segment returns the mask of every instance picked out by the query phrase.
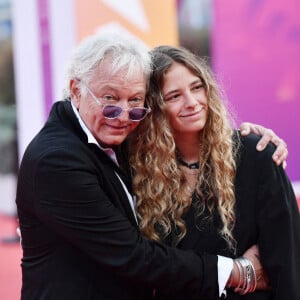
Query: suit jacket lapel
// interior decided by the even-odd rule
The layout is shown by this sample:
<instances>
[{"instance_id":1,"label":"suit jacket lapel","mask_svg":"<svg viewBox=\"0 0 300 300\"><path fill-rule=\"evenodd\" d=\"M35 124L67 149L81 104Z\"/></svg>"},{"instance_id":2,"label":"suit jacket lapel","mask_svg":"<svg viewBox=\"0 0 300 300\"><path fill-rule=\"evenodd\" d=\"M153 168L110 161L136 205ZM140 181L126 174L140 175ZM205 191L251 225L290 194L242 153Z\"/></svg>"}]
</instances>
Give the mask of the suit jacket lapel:
<instances>
[{"instance_id":1,"label":"suit jacket lapel","mask_svg":"<svg viewBox=\"0 0 300 300\"><path fill-rule=\"evenodd\" d=\"M116 174L117 173L127 188L128 192L132 195L131 181L109 157L95 144L88 144L89 148L94 152L98 159L100 158L102 168L104 173L105 171L105 176L109 179L110 183L114 186L115 197L118 197L120 203L131 223L136 227L138 227L136 220L127 195L119 179ZM111 199L114 201L117 199Z\"/></svg>"},{"instance_id":2,"label":"suit jacket lapel","mask_svg":"<svg viewBox=\"0 0 300 300\"><path fill-rule=\"evenodd\" d=\"M70 101L65 101L63 106L68 118L62 117L62 122L82 140L92 152L94 152L96 156L96 159L99 163L99 168L103 169L107 177L111 183L114 187L115 197L117 197L132 224L137 227L136 220L128 199L127 195L119 179L116 175L115 172L118 174L126 186L130 194L132 194L132 187L130 178L123 173L119 167L95 144L88 144L87 136L82 129L73 111ZM66 121L71 119L71 122ZM111 199L115 201L117 199Z\"/></svg>"}]
</instances>

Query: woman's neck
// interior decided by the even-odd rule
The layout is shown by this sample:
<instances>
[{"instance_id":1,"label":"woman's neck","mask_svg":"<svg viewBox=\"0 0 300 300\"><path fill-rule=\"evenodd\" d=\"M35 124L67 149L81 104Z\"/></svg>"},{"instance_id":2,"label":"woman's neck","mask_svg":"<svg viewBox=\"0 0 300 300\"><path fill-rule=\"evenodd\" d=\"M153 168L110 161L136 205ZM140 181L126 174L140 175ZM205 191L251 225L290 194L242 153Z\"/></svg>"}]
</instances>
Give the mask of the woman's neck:
<instances>
[{"instance_id":1,"label":"woman's neck","mask_svg":"<svg viewBox=\"0 0 300 300\"><path fill-rule=\"evenodd\" d=\"M188 137L181 138L183 137L177 138L175 140L176 146L178 153L179 157L184 161L188 163L193 163L199 161L199 148L200 146L199 137L198 134L196 138L195 135L192 139L192 137L186 138Z\"/></svg>"}]
</instances>

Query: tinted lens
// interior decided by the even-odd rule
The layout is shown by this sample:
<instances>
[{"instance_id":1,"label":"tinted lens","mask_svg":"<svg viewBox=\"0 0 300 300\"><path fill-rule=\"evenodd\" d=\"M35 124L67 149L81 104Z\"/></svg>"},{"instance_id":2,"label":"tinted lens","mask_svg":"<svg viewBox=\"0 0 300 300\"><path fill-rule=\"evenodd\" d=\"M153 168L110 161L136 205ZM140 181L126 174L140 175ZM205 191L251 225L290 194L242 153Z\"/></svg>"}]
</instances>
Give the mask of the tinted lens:
<instances>
[{"instance_id":1,"label":"tinted lens","mask_svg":"<svg viewBox=\"0 0 300 300\"><path fill-rule=\"evenodd\" d=\"M110 119L113 119L117 117L121 114L122 110L122 108L117 106L110 105L106 105L103 110L103 116Z\"/></svg>"},{"instance_id":2,"label":"tinted lens","mask_svg":"<svg viewBox=\"0 0 300 300\"><path fill-rule=\"evenodd\" d=\"M121 107L112 105L105 105L103 109L103 115L105 118L112 119L116 118L121 114L123 110ZM146 115L147 113L147 109L142 107L138 107L127 110L129 111L129 119L133 121L139 121L143 119Z\"/></svg>"},{"instance_id":3,"label":"tinted lens","mask_svg":"<svg viewBox=\"0 0 300 300\"><path fill-rule=\"evenodd\" d=\"M129 118L134 121L139 121L143 119L145 117L146 113L146 109L144 108L134 108L129 111Z\"/></svg>"}]
</instances>

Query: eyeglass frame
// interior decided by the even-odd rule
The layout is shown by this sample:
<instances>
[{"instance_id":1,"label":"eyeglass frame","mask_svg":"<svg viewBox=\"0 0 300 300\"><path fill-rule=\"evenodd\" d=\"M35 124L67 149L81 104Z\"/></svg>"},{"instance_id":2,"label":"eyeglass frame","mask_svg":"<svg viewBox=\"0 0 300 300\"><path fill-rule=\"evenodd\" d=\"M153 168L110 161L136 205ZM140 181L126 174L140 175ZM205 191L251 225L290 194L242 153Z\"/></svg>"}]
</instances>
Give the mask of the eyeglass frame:
<instances>
[{"instance_id":1,"label":"eyeglass frame","mask_svg":"<svg viewBox=\"0 0 300 300\"><path fill-rule=\"evenodd\" d=\"M151 108L147 107L138 107L126 108L122 108L121 106L110 104L105 104L101 103L101 101L105 101L104 99L96 97L85 82L79 79L76 79L83 84L89 93L97 104L97 105L102 107L102 111L103 111L105 107L116 107L120 109L121 109L121 111L117 116L113 117L108 117L103 114L103 117L110 120L118 118L122 113L123 111L127 111L128 113L128 118L133 122L139 122L143 120L151 111ZM134 120L130 118L130 112L135 109L142 109L145 111L145 115L140 119L138 120Z\"/></svg>"}]
</instances>

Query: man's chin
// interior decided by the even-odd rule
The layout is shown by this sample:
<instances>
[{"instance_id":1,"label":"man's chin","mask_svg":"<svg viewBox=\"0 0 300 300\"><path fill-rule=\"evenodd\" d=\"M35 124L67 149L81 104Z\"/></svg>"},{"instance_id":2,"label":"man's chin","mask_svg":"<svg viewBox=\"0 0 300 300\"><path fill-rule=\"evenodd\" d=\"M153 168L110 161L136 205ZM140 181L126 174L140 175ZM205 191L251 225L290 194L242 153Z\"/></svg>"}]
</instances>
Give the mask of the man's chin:
<instances>
[{"instance_id":1,"label":"man's chin","mask_svg":"<svg viewBox=\"0 0 300 300\"><path fill-rule=\"evenodd\" d=\"M116 138L111 138L103 140L100 142L101 146L106 147L110 147L117 146L124 142L124 140L127 138L125 137L120 137Z\"/></svg>"}]
</instances>

